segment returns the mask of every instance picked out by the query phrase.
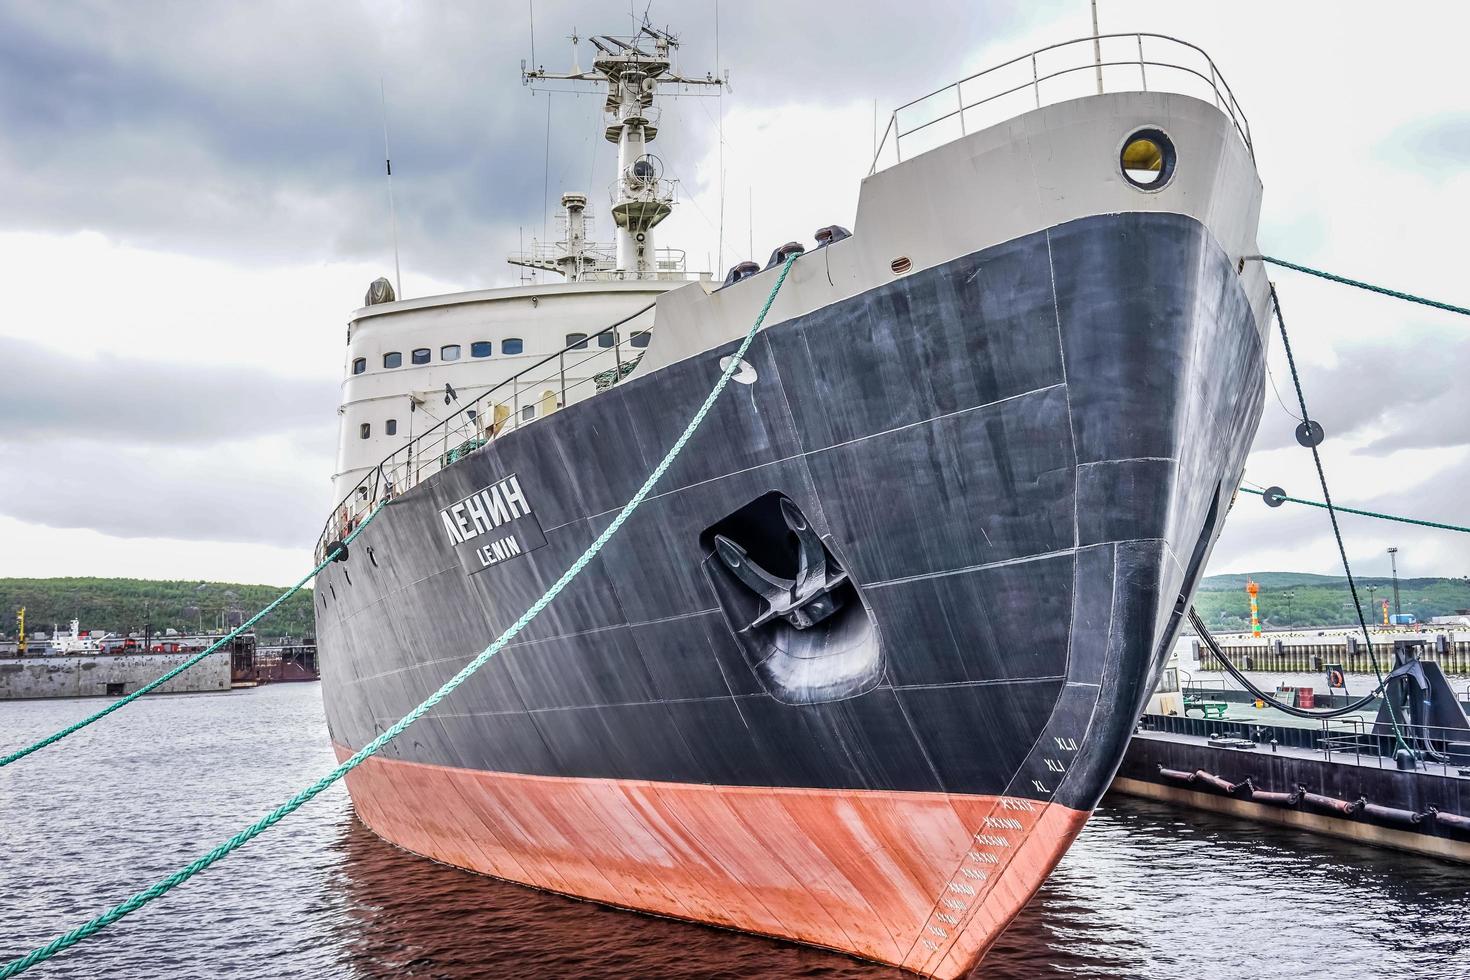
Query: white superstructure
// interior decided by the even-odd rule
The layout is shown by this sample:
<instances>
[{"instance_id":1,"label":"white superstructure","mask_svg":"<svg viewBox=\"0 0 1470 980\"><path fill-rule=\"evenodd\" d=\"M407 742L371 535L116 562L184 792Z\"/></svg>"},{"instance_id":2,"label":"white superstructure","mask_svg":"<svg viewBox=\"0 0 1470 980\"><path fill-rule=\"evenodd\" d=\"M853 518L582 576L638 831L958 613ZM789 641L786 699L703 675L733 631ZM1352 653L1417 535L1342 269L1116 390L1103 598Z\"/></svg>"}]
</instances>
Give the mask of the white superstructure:
<instances>
[{"instance_id":1,"label":"white superstructure","mask_svg":"<svg viewBox=\"0 0 1470 980\"><path fill-rule=\"evenodd\" d=\"M511 264L564 276L564 283L532 284L413 299L397 299L385 279L372 284L364 307L352 315L349 325L335 489L340 499L378 463L451 415L466 414L486 430L513 417L516 424L539 417L592 390L593 376L637 359L650 342L651 310L610 332L598 332L650 305L657 295L709 274L687 271L682 251L654 246L654 229L677 205L675 182L664 178L662 162L647 151L659 128L655 96L661 85L708 86L724 84L712 75L689 79L672 70L675 37L646 25L632 37L590 37L597 51L592 70L557 73L523 68L523 81L591 82L605 86L604 137L619 147L618 172L609 194L609 210L617 231L615 244L594 242L586 193L562 194L558 239L509 256ZM474 419L474 398L545 361L545 368L497 401L494 418Z\"/></svg>"}]
</instances>

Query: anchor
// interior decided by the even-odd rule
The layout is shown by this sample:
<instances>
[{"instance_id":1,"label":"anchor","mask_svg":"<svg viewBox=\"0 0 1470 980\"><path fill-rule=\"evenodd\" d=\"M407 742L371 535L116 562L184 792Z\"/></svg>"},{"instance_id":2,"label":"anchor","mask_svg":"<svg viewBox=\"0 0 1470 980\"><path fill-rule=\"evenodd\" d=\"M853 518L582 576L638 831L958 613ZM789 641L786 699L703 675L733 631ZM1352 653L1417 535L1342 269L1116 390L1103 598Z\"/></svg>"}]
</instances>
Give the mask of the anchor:
<instances>
[{"instance_id":1,"label":"anchor","mask_svg":"<svg viewBox=\"0 0 1470 980\"><path fill-rule=\"evenodd\" d=\"M826 549L808 522L793 503L783 498L780 502L781 517L797 539L797 572L794 580L773 574L751 559L745 548L727 536L718 534L714 538L715 550L723 562L743 584L762 599L766 606L750 624L751 628L762 626L778 616L796 629L804 630L827 619L842 607L842 601L831 591L848 580L847 573L828 562Z\"/></svg>"}]
</instances>

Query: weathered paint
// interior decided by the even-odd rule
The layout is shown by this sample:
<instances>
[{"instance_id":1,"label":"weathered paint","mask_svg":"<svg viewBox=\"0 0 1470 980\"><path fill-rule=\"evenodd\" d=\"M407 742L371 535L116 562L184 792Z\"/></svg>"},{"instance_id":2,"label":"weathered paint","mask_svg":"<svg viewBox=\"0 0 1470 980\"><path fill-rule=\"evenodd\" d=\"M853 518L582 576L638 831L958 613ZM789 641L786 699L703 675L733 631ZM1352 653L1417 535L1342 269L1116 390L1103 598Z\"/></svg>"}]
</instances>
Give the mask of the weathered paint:
<instances>
[{"instance_id":1,"label":"weathered paint","mask_svg":"<svg viewBox=\"0 0 1470 980\"><path fill-rule=\"evenodd\" d=\"M1107 787L1179 627L1177 597L1191 592L1221 525L1262 408L1262 334L1233 262L1202 224L1182 215L1127 213L1084 218L942 264L761 331L745 357L757 378L717 401L702 431L618 537L514 643L385 751L378 773L403 764L484 776L488 788L531 776L588 785L717 786L721 807L742 786L763 800L789 792L824 803L787 824L791 848L806 854L837 828L850 801L870 792L921 801L1020 799L1057 824L995 888L976 889L953 841L987 831L983 804L946 804L961 827L935 836L927 822L875 824L860 851L875 860L947 870L952 906L934 905L898 957L871 931L817 928L814 911L788 927L754 896L775 888L766 865L748 866L745 823L705 824L696 875L664 861L670 790L658 792L588 852L559 809L518 810L515 795L484 789L475 820L505 833L492 866L455 811L426 808L387 779L352 783L379 788L368 823L401 846L568 893L830 945L940 976L967 969L1031 893L1081 821ZM733 342L644 375L498 439L394 501L361 535L349 566L331 566L316 594L325 696L333 738L348 749L362 746L460 668L537 597L611 519L707 392ZM773 489L795 502L861 590L882 643L882 682L845 700L792 703L767 689L705 573L701 535L714 523ZM445 540L440 510L514 472L545 530L546 546L469 576ZM628 871L610 888L601 861L617 853ZM906 922L918 906L902 903L868 921ZM828 903L850 921L861 892ZM704 874L735 882L711 900ZM546 838L562 839L555 862L544 854Z\"/></svg>"},{"instance_id":2,"label":"weathered paint","mask_svg":"<svg viewBox=\"0 0 1470 980\"><path fill-rule=\"evenodd\" d=\"M373 831L415 852L469 870L605 903L833 948L944 977L960 976L1021 909L1082 827L1087 813L1051 805L951 794L720 786L518 775L373 759L347 777L358 814ZM940 962L931 962L941 939L949 952ZM963 942L950 946L951 934L963 934Z\"/></svg>"}]
</instances>

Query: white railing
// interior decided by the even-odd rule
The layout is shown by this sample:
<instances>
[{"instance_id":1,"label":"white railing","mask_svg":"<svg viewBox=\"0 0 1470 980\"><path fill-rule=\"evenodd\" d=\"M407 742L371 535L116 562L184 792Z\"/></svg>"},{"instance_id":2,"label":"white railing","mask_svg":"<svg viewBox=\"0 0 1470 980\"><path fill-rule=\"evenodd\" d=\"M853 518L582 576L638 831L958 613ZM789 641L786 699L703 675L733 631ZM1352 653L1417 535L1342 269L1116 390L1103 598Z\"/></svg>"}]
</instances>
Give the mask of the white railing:
<instances>
[{"instance_id":1,"label":"white railing","mask_svg":"<svg viewBox=\"0 0 1470 980\"><path fill-rule=\"evenodd\" d=\"M507 433L617 384L631 373L641 359L649 339L648 328L632 325L652 311L653 304L542 360L510 378L496 384L464 404L452 404L453 413L396 450L362 476L329 516L316 548L317 561L323 560L331 543L343 539L377 504L393 499L481 447Z\"/></svg>"},{"instance_id":2,"label":"white railing","mask_svg":"<svg viewBox=\"0 0 1470 980\"><path fill-rule=\"evenodd\" d=\"M1103 92L1166 91L1209 99L1230 119L1249 152L1254 155L1248 120L1227 83L1209 56L1197 46L1166 35L1147 33L1118 33L1079 38L1044 47L976 73L895 109L875 152L870 173L1034 109Z\"/></svg>"}]
</instances>

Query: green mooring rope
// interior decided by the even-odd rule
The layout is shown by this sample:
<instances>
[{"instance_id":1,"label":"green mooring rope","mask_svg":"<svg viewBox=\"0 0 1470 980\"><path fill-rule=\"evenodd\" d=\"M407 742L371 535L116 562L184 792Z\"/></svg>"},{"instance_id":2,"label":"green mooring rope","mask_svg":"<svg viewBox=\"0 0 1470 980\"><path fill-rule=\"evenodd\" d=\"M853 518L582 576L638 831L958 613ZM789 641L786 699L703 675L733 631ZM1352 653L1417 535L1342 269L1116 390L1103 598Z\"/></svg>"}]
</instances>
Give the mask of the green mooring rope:
<instances>
[{"instance_id":1,"label":"green mooring rope","mask_svg":"<svg viewBox=\"0 0 1470 980\"><path fill-rule=\"evenodd\" d=\"M1382 513L1348 507L1333 503L1333 509L1340 512L1439 529L1465 533L1470 533L1470 527L1461 526ZM1322 502L1282 495L1281 499L1287 501L1304 505L1326 509L1327 505ZM1265 491L1240 486L1240 491L1265 497Z\"/></svg>"},{"instance_id":2,"label":"green mooring rope","mask_svg":"<svg viewBox=\"0 0 1470 980\"><path fill-rule=\"evenodd\" d=\"M1470 315L1470 309L1360 281L1351 279L1265 255L1250 257L1272 264L1322 278L1334 282L1359 288L1376 293L1462 315Z\"/></svg>"},{"instance_id":3,"label":"green mooring rope","mask_svg":"<svg viewBox=\"0 0 1470 980\"><path fill-rule=\"evenodd\" d=\"M367 760L455 690L517 635L584 569L639 506L683 450L733 375L747 352L797 256L787 258L760 311L736 352L729 358L721 376L673 446L618 515L570 567L527 611L459 672L403 718L333 770L248 827L184 867L86 923L0 968L0 980L16 975L91 936L196 875L270 828Z\"/></svg>"},{"instance_id":4,"label":"green mooring rope","mask_svg":"<svg viewBox=\"0 0 1470 980\"><path fill-rule=\"evenodd\" d=\"M207 648L136 691L110 704L93 714L31 745L0 757L1 768L59 741L156 689L168 681L194 666L244 632L301 589L335 559L338 552L334 548L332 553L306 575L251 618ZM344 546L352 541L378 513L383 504L379 504L343 542Z\"/></svg>"}]
</instances>

